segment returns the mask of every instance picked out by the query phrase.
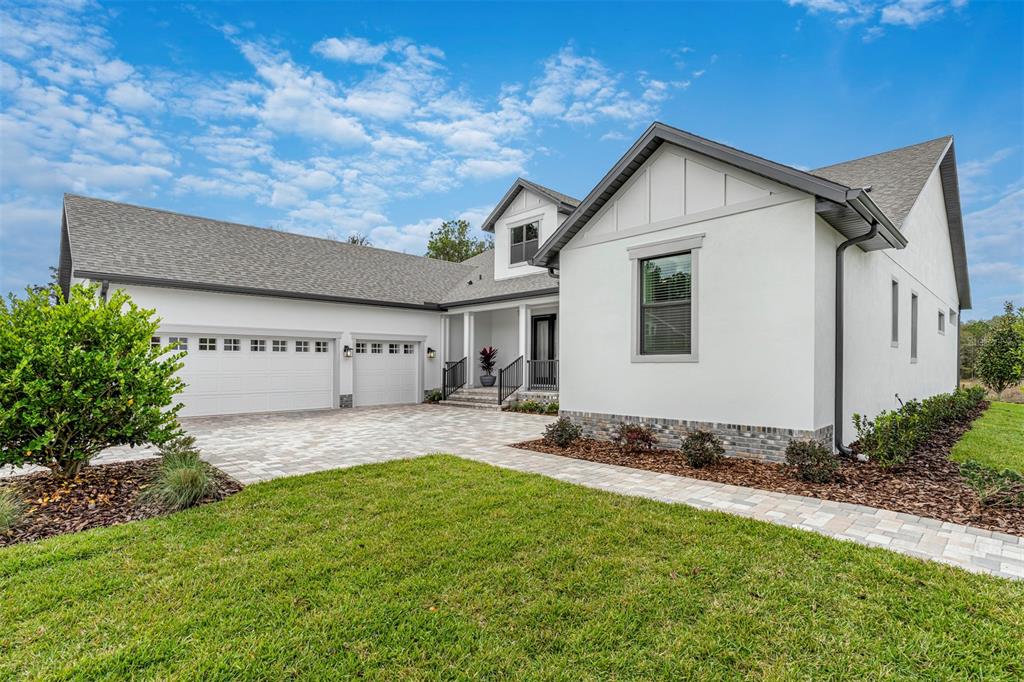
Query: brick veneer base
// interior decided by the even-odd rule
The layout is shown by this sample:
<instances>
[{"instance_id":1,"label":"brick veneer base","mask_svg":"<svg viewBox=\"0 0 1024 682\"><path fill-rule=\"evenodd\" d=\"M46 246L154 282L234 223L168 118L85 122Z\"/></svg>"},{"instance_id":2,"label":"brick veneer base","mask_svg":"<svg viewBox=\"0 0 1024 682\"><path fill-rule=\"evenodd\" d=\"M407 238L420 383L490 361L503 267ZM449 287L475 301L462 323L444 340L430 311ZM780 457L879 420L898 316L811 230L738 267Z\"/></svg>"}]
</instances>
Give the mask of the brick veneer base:
<instances>
[{"instance_id":1,"label":"brick veneer base","mask_svg":"<svg viewBox=\"0 0 1024 682\"><path fill-rule=\"evenodd\" d=\"M353 408L353 394L340 394L339 397L339 408Z\"/></svg>"},{"instance_id":2,"label":"brick veneer base","mask_svg":"<svg viewBox=\"0 0 1024 682\"><path fill-rule=\"evenodd\" d=\"M778 462L785 460L785 449L790 441L796 439L817 439L831 445L833 429L831 425L814 430L804 430L773 427L741 425L652 418L561 410L559 416L568 417L581 426L585 436L608 441L617 427L624 423L638 423L647 425L656 433L660 447L671 449L679 448L682 440L691 430L710 430L721 438L727 455L752 458Z\"/></svg>"}]
</instances>

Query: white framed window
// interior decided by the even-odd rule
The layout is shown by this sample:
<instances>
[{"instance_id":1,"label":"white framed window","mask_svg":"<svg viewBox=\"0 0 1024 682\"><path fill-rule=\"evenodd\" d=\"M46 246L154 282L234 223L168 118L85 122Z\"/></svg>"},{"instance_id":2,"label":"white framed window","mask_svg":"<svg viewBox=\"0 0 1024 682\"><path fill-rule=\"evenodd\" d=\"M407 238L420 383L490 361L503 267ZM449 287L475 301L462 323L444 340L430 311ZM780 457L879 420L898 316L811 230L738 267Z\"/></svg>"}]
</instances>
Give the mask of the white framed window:
<instances>
[{"instance_id":1,"label":"white framed window","mask_svg":"<svg viewBox=\"0 0 1024 682\"><path fill-rule=\"evenodd\" d=\"M216 339L211 337L200 337L198 341L198 349L201 351L216 351Z\"/></svg>"},{"instance_id":2,"label":"white framed window","mask_svg":"<svg viewBox=\"0 0 1024 682\"><path fill-rule=\"evenodd\" d=\"M301 340L296 340L295 343L295 352L300 353L309 353L309 341Z\"/></svg>"},{"instance_id":3,"label":"white framed window","mask_svg":"<svg viewBox=\"0 0 1024 682\"><path fill-rule=\"evenodd\" d=\"M250 339L250 352L266 352L266 341L262 339Z\"/></svg>"},{"instance_id":4,"label":"white framed window","mask_svg":"<svg viewBox=\"0 0 1024 682\"><path fill-rule=\"evenodd\" d=\"M894 278L891 282L891 347L898 347L899 339L899 282Z\"/></svg>"},{"instance_id":5,"label":"white framed window","mask_svg":"<svg viewBox=\"0 0 1024 682\"><path fill-rule=\"evenodd\" d=\"M396 343L388 343L388 354L398 354L400 351L400 344Z\"/></svg>"},{"instance_id":6,"label":"white framed window","mask_svg":"<svg viewBox=\"0 0 1024 682\"><path fill-rule=\"evenodd\" d=\"M945 333L946 323L945 312L942 310L938 310L938 332L944 335Z\"/></svg>"},{"instance_id":7,"label":"white framed window","mask_svg":"<svg viewBox=\"0 0 1024 682\"><path fill-rule=\"evenodd\" d=\"M168 337L168 343L173 346L175 350L186 351L188 350L188 337Z\"/></svg>"},{"instance_id":8,"label":"white framed window","mask_svg":"<svg viewBox=\"0 0 1024 682\"><path fill-rule=\"evenodd\" d=\"M355 352L358 354L365 354L367 351L367 344L364 342L356 342L355 347Z\"/></svg>"},{"instance_id":9,"label":"white framed window","mask_svg":"<svg viewBox=\"0 0 1024 682\"><path fill-rule=\"evenodd\" d=\"M910 342L910 354L911 362L916 362L918 357L918 295L912 291L911 296L911 302L910 315L911 319Z\"/></svg>"},{"instance_id":10,"label":"white framed window","mask_svg":"<svg viewBox=\"0 0 1024 682\"><path fill-rule=\"evenodd\" d=\"M315 353L324 353L328 352L328 341L315 341Z\"/></svg>"},{"instance_id":11,"label":"white framed window","mask_svg":"<svg viewBox=\"0 0 1024 682\"><path fill-rule=\"evenodd\" d=\"M151 345L151 348L159 348L161 345L161 337L157 336L153 336L150 341Z\"/></svg>"},{"instance_id":12,"label":"white framed window","mask_svg":"<svg viewBox=\"0 0 1024 682\"><path fill-rule=\"evenodd\" d=\"M240 339L236 338L225 338L222 342L222 346L224 351L232 352L236 352L240 351L241 344L240 343Z\"/></svg>"},{"instance_id":13,"label":"white framed window","mask_svg":"<svg viewBox=\"0 0 1024 682\"><path fill-rule=\"evenodd\" d=\"M383 354L383 344L379 343L371 343L371 354Z\"/></svg>"},{"instance_id":14,"label":"white framed window","mask_svg":"<svg viewBox=\"0 0 1024 682\"><path fill-rule=\"evenodd\" d=\"M415 354L415 344L405 343L407 344L403 344L403 354Z\"/></svg>"},{"instance_id":15,"label":"white framed window","mask_svg":"<svg viewBox=\"0 0 1024 682\"><path fill-rule=\"evenodd\" d=\"M510 228L510 264L524 263L537 253L539 242L539 220L530 223Z\"/></svg>"},{"instance_id":16,"label":"white framed window","mask_svg":"<svg viewBox=\"0 0 1024 682\"><path fill-rule=\"evenodd\" d=\"M632 336L631 349L633 362L697 362L697 343L698 257L704 234L628 248L632 266Z\"/></svg>"},{"instance_id":17,"label":"white framed window","mask_svg":"<svg viewBox=\"0 0 1024 682\"><path fill-rule=\"evenodd\" d=\"M957 323L956 318L956 312L951 307L948 312L948 323L950 327L956 327Z\"/></svg>"},{"instance_id":18,"label":"white framed window","mask_svg":"<svg viewBox=\"0 0 1024 682\"><path fill-rule=\"evenodd\" d=\"M272 352L287 352L287 340L274 339L272 342Z\"/></svg>"}]
</instances>

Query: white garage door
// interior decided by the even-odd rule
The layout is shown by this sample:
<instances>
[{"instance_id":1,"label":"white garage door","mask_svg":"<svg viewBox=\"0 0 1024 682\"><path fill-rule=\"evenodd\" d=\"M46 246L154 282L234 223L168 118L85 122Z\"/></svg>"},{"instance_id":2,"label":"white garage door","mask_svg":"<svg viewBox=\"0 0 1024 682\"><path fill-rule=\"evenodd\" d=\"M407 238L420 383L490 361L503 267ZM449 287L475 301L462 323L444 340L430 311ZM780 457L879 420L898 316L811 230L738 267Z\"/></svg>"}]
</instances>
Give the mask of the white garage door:
<instances>
[{"instance_id":1,"label":"white garage door","mask_svg":"<svg viewBox=\"0 0 1024 682\"><path fill-rule=\"evenodd\" d=\"M334 384L334 342L329 339L286 337L221 336L205 334L177 334L161 339L163 344L176 343L187 348L188 353L179 375L187 385L180 398L185 405L179 415L188 416L319 409L336 407Z\"/></svg>"},{"instance_id":2,"label":"white garage door","mask_svg":"<svg viewBox=\"0 0 1024 682\"><path fill-rule=\"evenodd\" d=\"M381 340L357 340L355 344L354 367L353 405L358 406L412 403L419 403L421 398L417 395L418 379L418 343Z\"/></svg>"}]
</instances>

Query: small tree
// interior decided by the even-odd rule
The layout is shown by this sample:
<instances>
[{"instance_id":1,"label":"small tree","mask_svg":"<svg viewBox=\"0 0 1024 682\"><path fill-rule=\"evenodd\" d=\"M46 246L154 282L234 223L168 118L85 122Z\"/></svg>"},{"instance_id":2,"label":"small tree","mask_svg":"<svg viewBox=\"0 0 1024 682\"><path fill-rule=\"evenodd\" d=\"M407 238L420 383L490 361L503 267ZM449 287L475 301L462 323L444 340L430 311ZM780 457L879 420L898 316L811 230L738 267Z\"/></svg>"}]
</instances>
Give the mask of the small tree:
<instances>
[{"instance_id":1,"label":"small tree","mask_svg":"<svg viewBox=\"0 0 1024 682\"><path fill-rule=\"evenodd\" d=\"M491 239L475 239L469 235L469 225L467 221L460 219L446 221L436 230L431 232L427 248L426 256L437 259L453 262L462 262L485 251L493 245Z\"/></svg>"},{"instance_id":2,"label":"small tree","mask_svg":"<svg viewBox=\"0 0 1024 682\"><path fill-rule=\"evenodd\" d=\"M1003 315L994 319L990 333L979 351L976 363L977 375L986 386L998 396L1004 390L1019 383L1024 375L1024 340L1016 325L1017 317L1013 304L1006 301Z\"/></svg>"},{"instance_id":3,"label":"small tree","mask_svg":"<svg viewBox=\"0 0 1024 682\"><path fill-rule=\"evenodd\" d=\"M184 354L169 348L151 348L151 339L158 326L154 311L138 308L122 290L115 291L106 302L97 296L97 286L74 285L66 302L59 288L28 290L23 300L10 294L9 301L0 300L0 465L36 464L47 467L60 476L74 476L102 449L118 445L162 444L180 430L176 415L182 404L174 404L174 397L184 386L175 373Z\"/></svg>"},{"instance_id":4,"label":"small tree","mask_svg":"<svg viewBox=\"0 0 1024 682\"><path fill-rule=\"evenodd\" d=\"M371 240L366 236L359 233L352 233L345 239L345 243L362 246L372 246Z\"/></svg>"}]
</instances>

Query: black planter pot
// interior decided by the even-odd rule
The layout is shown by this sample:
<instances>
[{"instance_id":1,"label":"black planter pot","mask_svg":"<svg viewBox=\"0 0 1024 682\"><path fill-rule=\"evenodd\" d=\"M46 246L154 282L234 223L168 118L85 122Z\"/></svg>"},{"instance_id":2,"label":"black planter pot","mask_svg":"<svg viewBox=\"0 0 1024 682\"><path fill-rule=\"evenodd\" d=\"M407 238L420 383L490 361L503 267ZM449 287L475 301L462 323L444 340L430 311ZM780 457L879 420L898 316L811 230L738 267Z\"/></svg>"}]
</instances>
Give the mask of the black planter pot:
<instances>
[{"instance_id":1,"label":"black planter pot","mask_svg":"<svg viewBox=\"0 0 1024 682\"><path fill-rule=\"evenodd\" d=\"M481 385L485 387L493 387L496 381L496 377L492 375L481 375L480 378Z\"/></svg>"}]
</instances>

